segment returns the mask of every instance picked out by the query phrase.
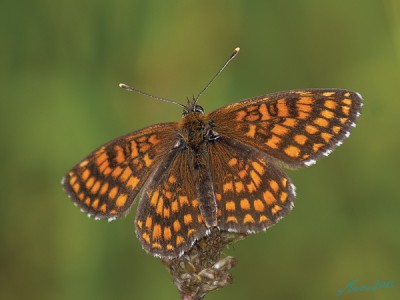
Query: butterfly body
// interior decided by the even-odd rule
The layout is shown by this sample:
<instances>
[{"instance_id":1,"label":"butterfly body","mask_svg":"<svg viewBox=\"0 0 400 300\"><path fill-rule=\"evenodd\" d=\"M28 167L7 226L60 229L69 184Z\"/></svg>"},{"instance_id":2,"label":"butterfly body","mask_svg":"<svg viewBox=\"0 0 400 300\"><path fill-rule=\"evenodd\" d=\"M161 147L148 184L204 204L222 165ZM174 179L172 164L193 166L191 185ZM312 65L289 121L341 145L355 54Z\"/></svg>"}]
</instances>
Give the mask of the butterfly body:
<instances>
[{"instance_id":1,"label":"butterfly body","mask_svg":"<svg viewBox=\"0 0 400 300\"><path fill-rule=\"evenodd\" d=\"M295 168L311 165L322 156L326 156L347 137L360 113L362 98L358 93L337 89L309 89L275 93L248 99L228 105L205 115L203 109L192 100L184 109L183 118L178 122L157 124L131 133L116 139L100 147L79 163L64 177L63 184L69 196L83 211L96 218L112 220L127 214L137 195L141 191L135 222L137 235L146 251L160 257L177 257L190 249L195 241L205 236L214 225L221 230L242 233L260 232L273 225L292 209L296 190L286 174L281 170L280 164Z\"/></svg>"}]
</instances>

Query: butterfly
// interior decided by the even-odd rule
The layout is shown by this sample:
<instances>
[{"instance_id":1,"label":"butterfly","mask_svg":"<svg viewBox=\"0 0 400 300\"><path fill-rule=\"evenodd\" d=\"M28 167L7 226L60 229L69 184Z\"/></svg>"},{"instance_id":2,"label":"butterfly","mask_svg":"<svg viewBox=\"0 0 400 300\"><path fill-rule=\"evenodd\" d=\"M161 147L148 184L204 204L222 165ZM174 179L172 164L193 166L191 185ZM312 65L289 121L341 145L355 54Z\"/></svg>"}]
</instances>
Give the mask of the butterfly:
<instances>
[{"instance_id":1,"label":"butterfly","mask_svg":"<svg viewBox=\"0 0 400 300\"><path fill-rule=\"evenodd\" d=\"M281 167L297 168L314 164L319 158L326 156L348 136L361 112L362 98L359 93L341 89L306 89L279 92L251 98L227 105L208 114L197 103L198 97L188 101L183 107L182 119L178 122L162 123L138 130L113 140L101 146L81 161L66 174L62 181L67 194L80 209L96 219L114 220L128 213L137 195L141 192L135 220L136 233L144 249L152 255L163 258L176 258L188 251L196 241L206 236L216 226L219 230L249 234L265 230L276 223L293 208L295 188L288 176L282 171ZM238 47L228 60L228 62L238 53ZM124 89L135 90L126 85L120 84Z\"/></svg>"}]
</instances>

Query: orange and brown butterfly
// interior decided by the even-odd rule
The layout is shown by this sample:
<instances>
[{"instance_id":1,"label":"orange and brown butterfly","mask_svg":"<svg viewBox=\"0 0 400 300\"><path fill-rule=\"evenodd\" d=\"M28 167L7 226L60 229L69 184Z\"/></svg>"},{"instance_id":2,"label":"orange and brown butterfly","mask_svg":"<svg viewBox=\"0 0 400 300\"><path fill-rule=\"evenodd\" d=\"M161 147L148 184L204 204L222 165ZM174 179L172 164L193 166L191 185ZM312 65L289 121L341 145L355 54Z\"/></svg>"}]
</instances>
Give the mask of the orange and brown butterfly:
<instances>
[{"instance_id":1,"label":"orange and brown butterfly","mask_svg":"<svg viewBox=\"0 0 400 300\"><path fill-rule=\"evenodd\" d=\"M197 104L198 97L183 105L183 116L179 122L163 123L147 127L110 141L93 152L69 171L62 180L67 194L81 210L97 219L113 220L127 214L137 196L141 190L135 222L137 235L146 251L161 258L172 258L180 256L191 248L195 241L204 237L216 226L221 230L242 233L254 233L266 229L277 222L292 209L296 189L288 177L281 169L281 165L293 168L312 165L321 157L326 156L348 136L360 113L362 99L359 93L340 89L306 89L279 92L243 100L218 109L208 114L204 114L203 108ZM236 48L218 74L238 52ZM138 91L121 83L122 88Z\"/></svg>"}]
</instances>

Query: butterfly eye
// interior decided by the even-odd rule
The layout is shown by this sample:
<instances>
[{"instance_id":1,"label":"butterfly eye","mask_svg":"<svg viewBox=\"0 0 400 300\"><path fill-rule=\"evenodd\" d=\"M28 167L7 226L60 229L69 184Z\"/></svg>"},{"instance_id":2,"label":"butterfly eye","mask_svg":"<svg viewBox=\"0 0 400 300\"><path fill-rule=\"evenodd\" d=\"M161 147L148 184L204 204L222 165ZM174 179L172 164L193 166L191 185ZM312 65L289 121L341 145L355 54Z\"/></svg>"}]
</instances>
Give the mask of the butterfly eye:
<instances>
[{"instance_id":1,"label":"butterfly eye","mask_svg":"<svg viewBox=\"0 0 400 300\"><path fill-rule=\"evenodd\" d=\"M197 105L196 105L194 109L194 112L204 113L204 110L201 106Z\"/></svg>"}]
</instances>

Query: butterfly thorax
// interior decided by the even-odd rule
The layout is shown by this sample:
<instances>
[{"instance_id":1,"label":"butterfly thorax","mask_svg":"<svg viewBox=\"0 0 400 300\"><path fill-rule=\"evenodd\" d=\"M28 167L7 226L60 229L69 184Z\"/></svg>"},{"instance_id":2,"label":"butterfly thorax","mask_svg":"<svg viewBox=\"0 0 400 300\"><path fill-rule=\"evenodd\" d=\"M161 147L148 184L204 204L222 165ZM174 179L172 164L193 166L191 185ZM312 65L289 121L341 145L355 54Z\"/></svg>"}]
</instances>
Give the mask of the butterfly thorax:
<instances>
[{"instance_id":1,"label":"butterfly thorax","mask_svg":"<svg viewBox=\"0 0 400 300\"><path fill-rule=\"evenodd\" d=\"M179 124L179 134L181 138L181 142L189 149L193 150L194 154L200 155L204 150L205 145L208 140L208 134L211 129L211 127L207 119L203 113L197 112L192 112L185 116L184 117Z\"/></svg>"}]
</instances>

